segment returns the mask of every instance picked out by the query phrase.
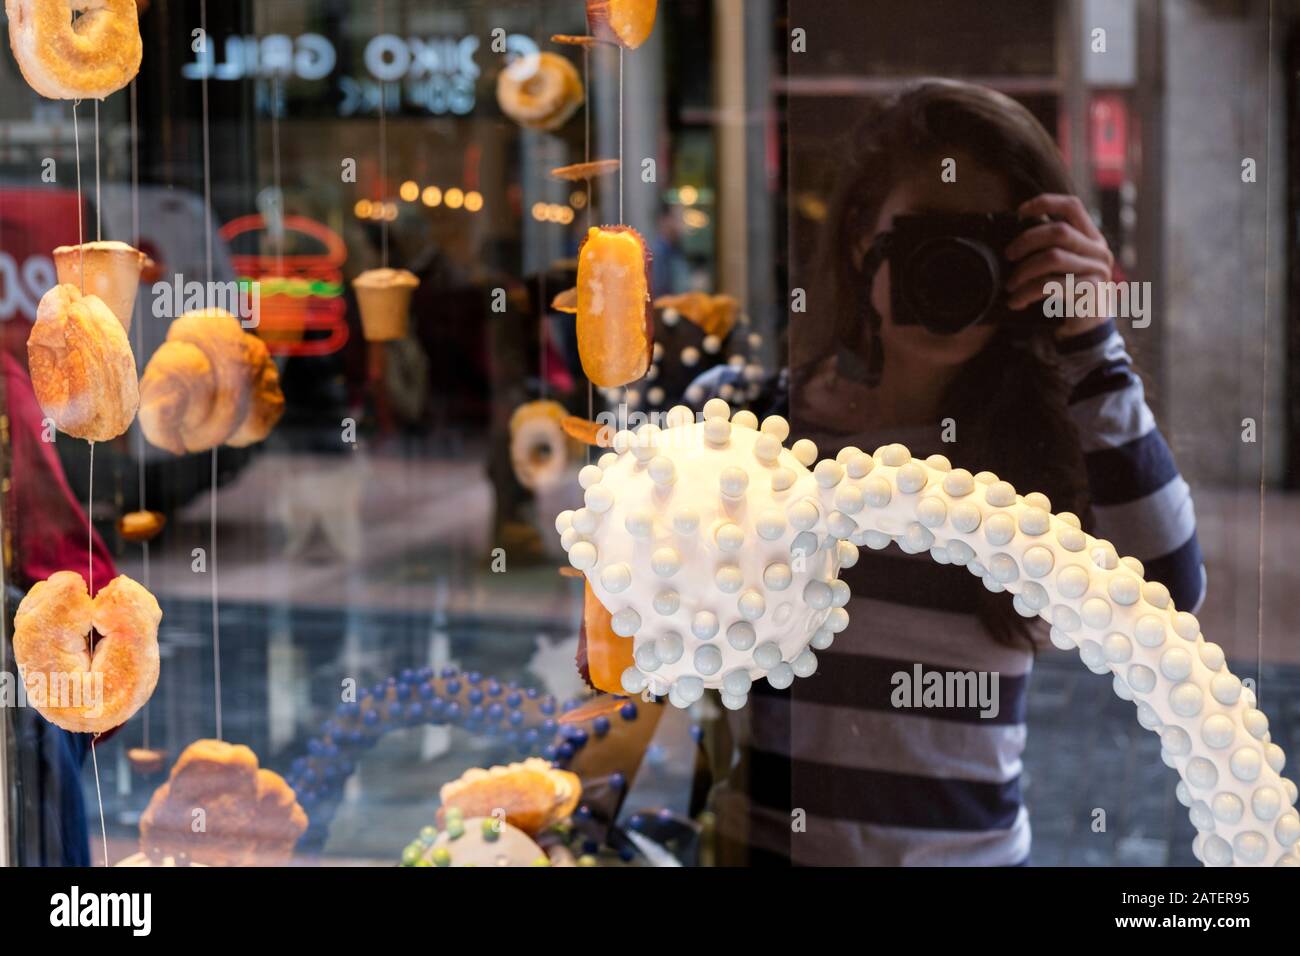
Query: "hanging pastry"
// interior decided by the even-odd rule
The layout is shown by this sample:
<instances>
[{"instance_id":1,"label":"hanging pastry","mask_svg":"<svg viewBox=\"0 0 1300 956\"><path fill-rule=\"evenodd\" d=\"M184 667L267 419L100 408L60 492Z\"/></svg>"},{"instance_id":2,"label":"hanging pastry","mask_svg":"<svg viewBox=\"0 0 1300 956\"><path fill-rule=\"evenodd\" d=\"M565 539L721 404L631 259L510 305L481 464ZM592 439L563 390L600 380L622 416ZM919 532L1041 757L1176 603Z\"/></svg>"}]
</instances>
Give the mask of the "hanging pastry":
<instances>
[{"instance_id":1,"label":"hanging pastry","mask_svg":"<svg viewBox=\"0 0 1300 956\"><path fill-rule=\"evenodd\" d=\"M140 422L146 438L153 444L176 454L204 451L225 444L241 447L264 440L283 414L284 402L277 369L262 340L244 331L236 317L219 308L184 313L170 324L166 340L149 360L140 383Z\"/></svg>"},{"instance_id":2,"label":"hanging pastry","mask_svg":"<svg viewBox=\"0 0 1300 956\"><path fill-rule=\"evenodd\" d=\"M654 27L657 9L657 0L587 0L586 7L589 32L598 39L614 43L626 49L637 49L650 37Z\"/></svg>"},{"instance_id":3,"label":"hanging pastry","mask_svg":"<svg viewBox=\"0 0 1300 956\"><path fill-rule=\"evenodd\" d=\"M101 733L123 724L147 702L157 683L159 671L158 628L163 613L151 592L126 576L117 577L91 597L83 577L74 571L61 571L34 585L20 603L14 619L13 653L30 702L47 720L71 732ZM100 636L91 649L91 628Z\"/></svg>"},{"instance_id":4,"label":"hanging pastry","mask_svg":"<svg viewBox=\"0 0 1300 956\"><path fill-rule=\"evenodd\" d=\"M412 273L403 269L380 268L364 271L353 280L365 339L371 342L393 341L406 337L409 325L410 302L420 280Z\"/></svg>"},{"instance_id":5,"label":"hanging pastry","mask_svg":"<svg viewBox=\"0 0 1300 956\"><path fill-rule=\"evenodd\" d=\"M11 48L25 79L38 94L52 99L101 99L126 86L137 75L143 55L135 0L5 0Z\"/></svg>"},{"instance_id":6,"label":"hanging pastry","mask_svg":"<svg viewBox=\"0 0 1300 956\"><path fill-rule=\"evenodd\" d=\"M98 296L118 319L126 331L130 331L138 289L142 273L155 267L152 259L132 246L120 241L96 241L78 245L62 246L52 250L59 283L73 285L85 293Z\"/></svg>"},{"instance_id":7,"label":"hanging pastry","mask_svg":"<svg viewBox=\"0 0 1300 956\"><path fill-rule=\"evenodd\" d=\"M620 226L591 227L580 248L577 273L577 335L580 358L587 377L598 387L620 386L641 378L649 368L653 339L653 319L649 296L651 255L645 242L635 228Z\"/></svg>"},{"instance_id":8,"label":"hanging pastry","mask_svg":"<svg viewBox=\"0 0 1300 956\"><path fill-rule=\"evenodd\" d=\"M126 432L136 413L139 399L135 360L124 326L97 295L83 295L75 284L58 284L42 297L27 343L29 369L35 394L42 410L61 432L90 441L108 441Z\"/></svg>"},{"instance_id":9,"label":"hanging pastry","mask_svg":"<svg viewBox=\"0 0 1300 956\"><path fill-rule=\"evenodd\" d=\"M519 57L506 66L497 77L497 101L503 113L522 126L545 131L558 130L584 102L583 83L575 67L567 58L551 52L540 52Z\"/></svg>"}]
</instances>

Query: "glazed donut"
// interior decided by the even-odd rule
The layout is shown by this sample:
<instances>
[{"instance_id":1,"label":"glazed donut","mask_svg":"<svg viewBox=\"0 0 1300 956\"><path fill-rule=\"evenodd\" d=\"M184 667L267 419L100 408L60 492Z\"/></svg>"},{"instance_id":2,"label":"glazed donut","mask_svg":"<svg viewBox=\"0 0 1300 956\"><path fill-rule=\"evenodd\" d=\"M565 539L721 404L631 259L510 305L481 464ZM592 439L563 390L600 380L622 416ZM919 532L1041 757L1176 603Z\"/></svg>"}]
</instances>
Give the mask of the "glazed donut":
<instances>
[{"instance_id":1,"label":"glazed donut","mask_svg":"<svg viewBox=\"0 0 1300 956\"><path fill-rule=\"evenodd\" d=\"M263 342L243 330L235 316L221 309L206 309L183 314L172 322L165 341L148 362L140 383L140 424L148 441L175 454L208 450L223 443L243 446L264 439L282 414L284 403L276 368Z\"/></svg>"},{"instance_id":2,"label":"glazed donut","mask_svg":"<svg viewBox=\"0 0 1300 956\"><path fill-rule=\"evenodd\" d=\"M136 0L5 0L11 47L24 78L38 94L53 99L103 98L127 85L138 73L142 55ZM73 20L74 11L82 14Z\"/></svg>"},{"instance_id":3,"label":"glazed donut","mask_svg":"<svg viewBox=\"0 0 1300 956\"><path fill-rule=\"evenodd\" d=\"M570 446L573 442L565 433L561 425L568 412L558 403L547 399L525 403L518 407L512 415L509 423L511 464L515 475L520 484L532 491L543 491L555 486L563 479L572 456Z\"/></svg>"},{"instance_id":4,"label":"glazed donut","mask_svg":"<svg viewBox=\"0 0 1300 956\"><path fill-rule=\"evenodd\" d=\"M30 702L47 720L71 732L100 733L121 725L145 704L155 688L159 672L157 633L162 613L151 592L124 575L114 579L91 599L81 574L63 570L34 585L21 602L14 618L13 653ZM91 650L90 638L92 629L100 635Z\"/></svg>"},{"instance_id":5,"label":"glazed donut","mask_svg":"<svg viewBox=\"0 0 1300 956\"><path fill-rule=\"evenodd\" d=\"M126 332L111 310L95 295L82 296L76 285L57 285L42 297L27 343L29 366L34 391L42 410L63 433L91 441L107 441L127 431L140 403L135 361Z\"/></svg>"},{"instance_id":6,"label":"glazed donut","mask_svg":"<svg viewBox=\"0 0 1300 956\"><path fill-rule=\"evenodd\" d=\"M498 76L497 101L504 114L525 127L552 132L561 127L584 101L583 84L577 70L567 58L551 52L541 52L520 57L509 64Z\"/></svg>"}]
</instances>

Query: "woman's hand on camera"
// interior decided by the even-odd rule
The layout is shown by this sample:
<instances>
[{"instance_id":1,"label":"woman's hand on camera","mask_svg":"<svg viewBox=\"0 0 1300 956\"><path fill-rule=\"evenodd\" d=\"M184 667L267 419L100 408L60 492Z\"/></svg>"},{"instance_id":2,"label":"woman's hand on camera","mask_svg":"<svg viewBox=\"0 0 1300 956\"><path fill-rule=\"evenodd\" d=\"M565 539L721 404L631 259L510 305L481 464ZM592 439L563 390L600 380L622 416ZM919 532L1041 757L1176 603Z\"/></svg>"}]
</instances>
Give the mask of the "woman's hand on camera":
<instances>
[{"instance_id":1,"label":"woman's hand on camera","mask_svg":"<svg viewBox=\"0 0 1300 956\"><path fill-rule=\"evenodd\" d=\"M1018 210L1020 218L1047 217L1052 220L1029 228L1009 243L1005 251L1007 260L1016 264L1006 284L1009 308L1019 310L1046 298L1049 293L1048 284L1055 282L1063 292L1067 275L1072 275L1075 289L1086 283L1108 282L1111 278L1114 258L1106 242L1077 196L1062 194L1042 194L1023 203ZM1066 317L1056 331L1058 339L1082 333L1105 323L1110 316Z\"/></svg>"}]
</instances>

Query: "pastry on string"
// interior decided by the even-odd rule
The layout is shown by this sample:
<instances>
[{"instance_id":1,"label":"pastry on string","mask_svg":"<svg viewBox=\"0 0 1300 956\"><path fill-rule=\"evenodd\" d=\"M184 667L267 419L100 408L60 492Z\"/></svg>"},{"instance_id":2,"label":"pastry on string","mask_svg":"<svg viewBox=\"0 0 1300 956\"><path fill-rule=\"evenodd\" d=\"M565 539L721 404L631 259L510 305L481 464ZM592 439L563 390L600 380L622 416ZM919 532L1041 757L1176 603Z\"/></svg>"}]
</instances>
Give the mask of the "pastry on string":
<instances>
[{"instance_id":1,"label":"pastry on string","mask_svg":"<svg viewBox=\"0 0 1300 956\"><path fill-rule=\"evenodd\" d=\"M284 865L289 859L297 842L308 826L308 817L282 776L259 766L258 758L249 747L203 738L189 745L180 755L166 782L156 790L140 820L140 848L150 859L161 860L169 857L214 866Z\"/></svg>"},{"instance_id":2,"label":"pastry on string","mask_svg":"<svg viewBox=\"0 0 1300 956\"><path fill-rule=\"evenodd\" d=\"M626 49L636 49L646 42L653 31L657 9L657 0L587 0L586 7L589 32L598 39L614 43Z\"/></svg>"},{"instance_id":3,"label":"pastry on string","mask_svg":"<svg viewBox=\"0 0 1300 956\"><path fill-rule=\"evenodd\" d=\"M139 402L135 360L124 326L97 295L83 295L76 285L59 284L43 295L26 345L33 390L44 414L64 433L91 441L108 441L124 433L135 416Z\"/></svg>"},{"instance_id":4,"label":"pastry on string","mask_svg":"<svg viewBox=\"0 0 1300 956\"><path fill-rule=\"evenodd\" d=\"M567 165L550 169L550 175L558 179L575 182L612 174L618 171L621 165L620 161L616 159L604 159Z\"/></svg>"},{"instance_id":5,"label":"pastry on string","mask_svg":"<svg viewBox=\"0 0 1300 956\"><path fill-rule=\"evenodd\" d=\"M102 733L125 723L147 702L156 686L159 673L158 627L163 613L152 593L125 575L117 577L91 597L84 578L74 571L61 571L34 585L20 603L14 619L13 652L30 704L49 721L71 732ZM92 646L92 631L98 635Z\"/></svg>"},{"instance_id":6,"label":"pastry on string","mask_svg":"<svg viewBox=\"0 0 1300 956\"><path fill-rule=\"evenodd\" d=\"M137 294L142 274L155 266L150 257L126 243L118 241L96 241L54 248L53 254L59 282L76 286L85 293L98 296L118 319L126 331L130 331Z\"/></svg>"},{"instance_id":7,"label":"pastry on string","mask_svg":"<svg viewBox=\"0 0 1300 956\"><path fill-rule=\"evenodd\" d=\"M641 378L650 365L654 328L649 296L651 254L641 235L631 227L619 225L590 228L580 248L577 273L577 337L581 363L588 379L598 387L620 386Z\"/></svg>"},{"instance_id":8,"label":"pastry on string","mask_svg":"<svg viewBox=\"0 0 1300 956\"><path fill-rule=\"evenodd\" d=\"M149 510L140 510L124 514L118 519L117 526L119 533L125 540L138 543L151 540L162 531L166 523L166 516L160 512Z\"/></svg>"},{"instance_id":9,"label":"pastry on string","mask_svg":"<svg viewBox=\"0 0 1300 956\"><path fill-rule=\"evenodd\" d=\"M126 86L137 75L143 55L136 0L5 0L11 48L25 80L40 95L54 99L101 99Z\"/></svg>"},{"instance_id":10,"label":"pastry on string","mask_svg":"<svg viewBox=\"0 0 1300 956\"><path fill-rule=\"evenodd\" d=\"M244 331L238 319L222 309L206 309L183 314L170 324L166 340L150 358L140 382L140 422L146 438L154 445L179 455L207 450L223 444L242 447L266 439L284 411L284 400L277 368L262 340Z\"/></svg>"},{"instance_id":11,"label":"pastry on string","mask_svg":"<svg viewBox=\"0 0 1300 956\"><path fill-rule=\"evenodd\" d=\"M365 339L370 342L384 342L405 338L408 332L410 304L414 292L420 283L415 274L403 269L381 268L368 270L360 274L353 281Z\"/></svg>"},{"instance_id":12,"label":"pastry on string","mask_svg":"<svg viewBox=\"0 0 1300 956\"><path fill-rule=\"evenodd\" d=\"M513 413L509 423L511 464L516 478L522 486L532 491L543 491L556 486L566 475L571 462L581 453L576 441L567 435L561 424L568 414L563 406L553 400L537 400L522 404Z\"/></svg>"},{"instance_id":13,"label":"pastry on string","mask_svg":"<svg viewBox=\"0 0 1300 956\"><path fill-rule=\"evenodd\" d=\"M567 58L551 52L540 52L518 57L502 70L497 81L497 101L504 114L524 127L546 131L554 131L560 128L585 101L583 84L577 70Z\"/></svg>"}]
</instances>

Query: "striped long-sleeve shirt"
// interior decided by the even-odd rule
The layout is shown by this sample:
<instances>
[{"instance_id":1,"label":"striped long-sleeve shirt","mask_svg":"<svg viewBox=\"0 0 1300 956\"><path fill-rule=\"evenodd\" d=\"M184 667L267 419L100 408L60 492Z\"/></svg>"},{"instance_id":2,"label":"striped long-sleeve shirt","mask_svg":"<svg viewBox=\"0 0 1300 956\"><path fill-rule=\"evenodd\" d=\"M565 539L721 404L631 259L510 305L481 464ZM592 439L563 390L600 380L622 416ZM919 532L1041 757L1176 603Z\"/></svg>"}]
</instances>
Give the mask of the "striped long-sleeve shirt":
<instances>
[{"instance_id":1,"label":"striped long-sleeve shirt","mask_svg":"<svg viewBox=\"0 0 1300 956\"><path fill-rule=\"evenodd\" d=\"M841 575L851 585L850 625L819 658L818 673L782 692L757 683L749 710L735 721L747 754L743 785L720 796L722 834L728 842L747 847L749 861L823 865L1012 865L1028 860L1031 828L1020 788L1031 651L995 643L975 614L983 585L963 567L935 564L927 554L909 556L892 547L880 553L863 549L858 564ZM1144 400L1144 392L1117 330L1110 324L1060 343L1061 369L1070 390L1069 411L1082 443L1094 519L1093 533L1143 561L1148 578L1166 583L1177 605L1191 610L1201 603L1204 579L1190 494ZM944 452L935 431L894 430L887 435L859 437L860 448L898 440L920 456ZM953 689L978 697L982 686L986 702L955 706ZM923 689L941 680L951 693L927 700Z\"/></svg>"}]
</instances>

